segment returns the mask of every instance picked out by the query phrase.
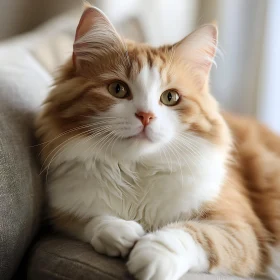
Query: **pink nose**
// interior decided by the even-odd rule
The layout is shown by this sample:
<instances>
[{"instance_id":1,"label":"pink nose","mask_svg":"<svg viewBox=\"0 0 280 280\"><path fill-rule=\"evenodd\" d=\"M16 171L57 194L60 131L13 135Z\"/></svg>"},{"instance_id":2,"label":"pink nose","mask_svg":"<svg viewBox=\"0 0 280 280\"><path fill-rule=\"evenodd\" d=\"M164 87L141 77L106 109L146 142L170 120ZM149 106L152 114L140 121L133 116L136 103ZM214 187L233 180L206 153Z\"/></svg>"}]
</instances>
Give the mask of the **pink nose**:
<instances>
[{"instance_id":1,"label":"pink nose","mask_svg":"<svg viewBox=\"0 0 280 280\"><path fill-rule=\"evenodd\" d=\"M153 113L149 112L139 112L135 113L135 116L141 121L144 126L147 126L150 122L151 120L155 118L155 115Z\"/></svg>"}]
</instances>

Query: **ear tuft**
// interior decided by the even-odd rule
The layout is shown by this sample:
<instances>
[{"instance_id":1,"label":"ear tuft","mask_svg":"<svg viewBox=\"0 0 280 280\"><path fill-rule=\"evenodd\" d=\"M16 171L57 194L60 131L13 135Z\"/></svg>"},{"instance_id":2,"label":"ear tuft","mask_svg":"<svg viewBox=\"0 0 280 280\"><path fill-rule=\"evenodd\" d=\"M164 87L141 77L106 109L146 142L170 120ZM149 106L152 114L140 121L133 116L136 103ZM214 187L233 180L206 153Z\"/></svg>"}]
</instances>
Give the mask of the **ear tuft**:
<instances>
[{"instance_id":1,"label":"ear tuft","mask_svg":"<svg viewBox=\"0 0 280 280\"><path fill-rule=\"evenodd\" d=\"M83 1L83 6L85 11L87 8L92 8L93 7L88 1L84 0Z\"/></svg>"},{"instance_id":2,"label":"ear tuft","mask_svg":"<svg viewBox=\"0 0 280 280\"><path fill-rule=\"evenodd\" d=\"M196 30L186 37L181 41L175 45L176 55L180 60L184 60L192 69L198 73L201 78L205 81L208 77L211 68L214 62L214 58L216 53L218 40L218 32L217 23L213 21L213 23L202 26Z\"/></svg>"}]
</instances>

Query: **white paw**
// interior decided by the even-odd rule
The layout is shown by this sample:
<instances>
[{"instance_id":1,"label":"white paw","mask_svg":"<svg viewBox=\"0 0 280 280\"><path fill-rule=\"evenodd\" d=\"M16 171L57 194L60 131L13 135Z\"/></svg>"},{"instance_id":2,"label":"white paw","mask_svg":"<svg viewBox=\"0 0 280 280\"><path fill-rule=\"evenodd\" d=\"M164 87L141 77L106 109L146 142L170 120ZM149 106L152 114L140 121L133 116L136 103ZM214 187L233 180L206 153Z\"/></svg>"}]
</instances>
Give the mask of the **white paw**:
<instances>
[{"instance_id":1,"label":"white paw","mask_svg":"<svg viewBox=\"0 0 280 280\"><path fill-rule=\"evenodd\" d=\"M185 273L194 266L196 266L197 251L194 249L196 245L190 235L180 230L172 229L164 229L157 232L146 235L137 242L130 254L128 263L127 264L129 272L139 280L177 280Z\"/></svg>"},{"instance_id":2,"label":"white paw","mask_svg":"<svg viewBox=\"0 0 280 280\"><path fill-rule=\"evenodd\" d=\"M101 222L96 226L94 227L93 236L91 240L91 244L98 253L105 254L109 256L120 256L124 257L128 255L129 252L134 245L145 233L141 225L136 222L132 221L127 221L119 219L114 219L110 220L106 220Z\"/></svg>"}]
</instances>

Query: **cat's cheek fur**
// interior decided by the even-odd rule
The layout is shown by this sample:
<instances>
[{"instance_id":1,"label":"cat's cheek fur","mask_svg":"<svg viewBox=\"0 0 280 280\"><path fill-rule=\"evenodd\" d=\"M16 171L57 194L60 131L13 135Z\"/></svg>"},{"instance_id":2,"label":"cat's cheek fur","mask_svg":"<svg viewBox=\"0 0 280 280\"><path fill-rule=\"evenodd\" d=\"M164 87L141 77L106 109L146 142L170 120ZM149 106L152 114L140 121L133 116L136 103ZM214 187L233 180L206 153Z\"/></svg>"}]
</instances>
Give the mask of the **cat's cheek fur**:
<instances>
[{"instance_id":1,"label":"cat's cheek fur","mask_svg":"<svg viewBox=\"0 0 280 280\"><path fill-rule=\"evenodd\" d=\"M124 257L128 255L129 252L134 245L145 233L141 225L134 221L128 221L120 219L115 217L109 216L100 216L96 217L86 225L85 230L85 235L90 243L98 253L104 254L110 256L120 256Z\"/></svg>"},{"instance_id":2,"label":"cat's cheek fur","mask_svg":"<svg viewBox=\"0 0 280 280\"><path fill-rule=\"evenodd\" d=\"M167 229L167 228L147 235L140 239L135 246L130 254L128 264L127 262L128 270L139 280L147 280L151 279L156 280L177 280L188 271L205 272L209 268L209 264L207 256L203 248L193 240L190 234L178 229Z\"/></svg>"}]
</instances>

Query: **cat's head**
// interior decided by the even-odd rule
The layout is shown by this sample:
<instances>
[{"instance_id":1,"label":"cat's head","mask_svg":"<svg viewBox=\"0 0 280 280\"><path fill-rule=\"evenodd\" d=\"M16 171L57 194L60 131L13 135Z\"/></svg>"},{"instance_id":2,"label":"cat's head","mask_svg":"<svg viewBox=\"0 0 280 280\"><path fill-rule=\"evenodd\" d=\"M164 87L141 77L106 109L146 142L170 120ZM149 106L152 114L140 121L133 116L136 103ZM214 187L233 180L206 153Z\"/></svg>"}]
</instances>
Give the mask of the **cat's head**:
<instances>
[{"instance_id":1,"label":"cat's head","mask_svg":"<svg viewBox=\"0 0 280 280\"><path fill-rule=\"evenodd\" d=\"M50 146L58 150L53 155L65 147L69 147L68 153L69 157L99 157L108 156L121 160L126 158L134 160L147 156L156 157L160 155L164 157L185 153L187 148L195 153L197 143L201 140L212 144L222 145L225 141L226 129L215 101L209 93L209 74L216 51L217 41L217 28L215 24L204 25L176 44L158 47L152 47L148 45L122 39L106 16L99 9L87 5L78 25L73 50L73 57L63 68L54 88L45 103L45 109L39 120L40 124L39 135L44 135L44 141L51 141Z\"/></svg>"}]
</instances>

